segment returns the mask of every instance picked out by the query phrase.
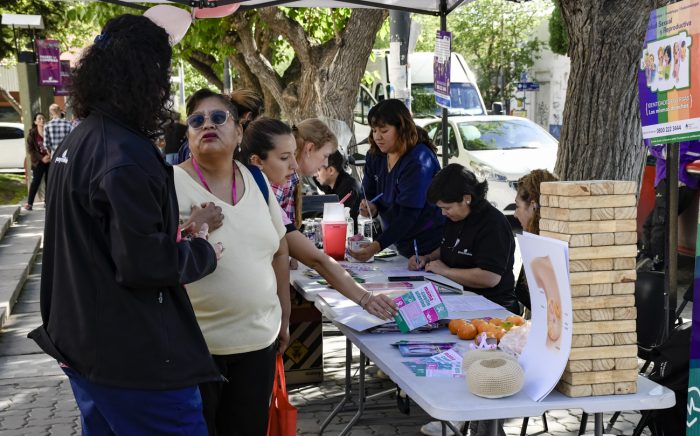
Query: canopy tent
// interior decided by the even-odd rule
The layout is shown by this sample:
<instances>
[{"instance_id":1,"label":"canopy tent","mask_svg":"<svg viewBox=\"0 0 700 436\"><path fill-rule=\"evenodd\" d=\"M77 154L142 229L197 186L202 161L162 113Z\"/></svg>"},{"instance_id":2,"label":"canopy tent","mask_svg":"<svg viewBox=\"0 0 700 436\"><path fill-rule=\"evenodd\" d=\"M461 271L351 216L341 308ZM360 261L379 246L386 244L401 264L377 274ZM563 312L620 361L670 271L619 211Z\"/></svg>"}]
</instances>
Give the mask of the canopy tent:
<instances>
[{"instance_id":1,"label":"canopy tent","mask_svg":"<svg viewBox=\"0 0 700 436\"><path fill-rule=\"evenodd\" d=\"M332 8L356 8L360 7L398 10L416 13L435 15L448 14L462 4L471 0L345 0L341 1L335 0L209 0L148 0L144 1L138 0L100 0L104 2L136 7L140 9L145 7L132 3L158 3L171 4L175 3L192 7L211 7L235 4L240 4L240 10L259 8L270 6L305 7Z\"/></svg>"}]
</instances>

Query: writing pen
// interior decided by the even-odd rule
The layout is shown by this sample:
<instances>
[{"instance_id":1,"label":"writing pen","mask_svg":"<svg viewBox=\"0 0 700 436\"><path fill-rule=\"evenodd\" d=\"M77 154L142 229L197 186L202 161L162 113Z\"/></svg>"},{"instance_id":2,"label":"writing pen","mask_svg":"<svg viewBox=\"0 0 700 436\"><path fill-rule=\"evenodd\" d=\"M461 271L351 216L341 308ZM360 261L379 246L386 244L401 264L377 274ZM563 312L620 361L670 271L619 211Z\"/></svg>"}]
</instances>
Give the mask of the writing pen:
<instances>
[{"instance_id":1,"label":"writing pen","mask_svg":"<svg viewBox=\"0 0 700 436\"><path fill-rule=\"evenodd\" d=\"M413 245L415 253L416 265L419 265L420 267L419 251L418 253L417 243L415 239L413 241Z\"/></svg>"},{"instance_id":2,"label":"writing pen","mask_svg":"<svg viewBox=\"0 0 700 436\"><path fill-rule=\"evenodd\" d=\"M373 203L381 197L383 196L383 192L381 193L380 193L374 197L374 198L369 201L369 203Z\"/></svg>"}]
</instances>

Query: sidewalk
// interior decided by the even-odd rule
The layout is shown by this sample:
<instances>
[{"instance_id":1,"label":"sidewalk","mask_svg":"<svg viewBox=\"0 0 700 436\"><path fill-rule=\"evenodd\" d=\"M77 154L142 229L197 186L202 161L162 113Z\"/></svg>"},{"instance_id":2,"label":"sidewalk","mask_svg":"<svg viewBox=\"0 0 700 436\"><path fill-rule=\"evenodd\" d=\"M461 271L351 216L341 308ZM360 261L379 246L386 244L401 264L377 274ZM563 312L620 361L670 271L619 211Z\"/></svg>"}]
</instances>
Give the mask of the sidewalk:
<instances>
[{"instance_id":1,"label":"sidewalk","mask_svg":"<svg viewBox=\"0 0 700 436\"><path fill-rule=\"evenodd\" d=\"M67 379L53 360L44 354L25 335L40 323L39 302L39 283L41 268L41 254L36 259L11 315L0 333L0 432L3 436L26 435L80 435L79 414ZM341 398L344 387L345 338L338 335L334 327L326 324L324 328L324 383L290 386L291 401L299 408L297 435L318 435L320 424ZM420 426L430 421L430 417L414 403L410 403L410 415L405 415L398 410L395 391L389 395L367 402L364 415L353 428L352 435L419 435ZM560 436L578 434L580 410L547 412L549 434ZM622 414L615 425L613 434L630 435L640 416L636 411ZM368 395L395 388L392 381L376 377L376 368L371 366L367 383ZM350 403L327 428L326 435L338 434L354 414L356 406ZM43 225L43 210L39 209L28 214L23 212L19 223L26 232L35 231ZM519 435L522 419L506 420L505 428L508 435ZM531 435L543 430L541 417L531 418L527 433ZM588 425L588 433L593 433L592 417ZM355 350L355 362L360 353ZM606 423L610 415L605 415Z\"/></svg>"}]
</instances>

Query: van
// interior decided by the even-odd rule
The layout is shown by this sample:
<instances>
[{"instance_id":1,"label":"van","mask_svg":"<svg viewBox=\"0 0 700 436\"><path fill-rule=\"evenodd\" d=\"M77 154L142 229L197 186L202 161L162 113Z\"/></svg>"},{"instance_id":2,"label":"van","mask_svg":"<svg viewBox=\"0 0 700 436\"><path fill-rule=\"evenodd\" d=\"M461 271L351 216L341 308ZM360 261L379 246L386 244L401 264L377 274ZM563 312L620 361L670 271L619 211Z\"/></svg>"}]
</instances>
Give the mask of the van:
<instances>
[{"instance_id":1,"label":"van","mask_svg":"<svg viewBox=\"0 0 700 436\"><path fill-rule=\"evenodd\" d=\"M354 113L355 125L355 134L359 144L368 137L370 130L366 116L370 108L379 101L394 96L393 87L389 80L389 50L373 50L373 56L368 60L366 71L371 74L374 80L370 86L361 85ZM429 119L441 116L441 108L435 103L434 92L433 61L435 55L431 52L416 52L409 55L408 60L410 69L411 81L412 112L417 124L423 126ZM486 115L487 113L473 73L462 56L454 51L451 55L451 86L450 90L452 106L447 112L451 115Z\"/></svg>"}]
</instances>

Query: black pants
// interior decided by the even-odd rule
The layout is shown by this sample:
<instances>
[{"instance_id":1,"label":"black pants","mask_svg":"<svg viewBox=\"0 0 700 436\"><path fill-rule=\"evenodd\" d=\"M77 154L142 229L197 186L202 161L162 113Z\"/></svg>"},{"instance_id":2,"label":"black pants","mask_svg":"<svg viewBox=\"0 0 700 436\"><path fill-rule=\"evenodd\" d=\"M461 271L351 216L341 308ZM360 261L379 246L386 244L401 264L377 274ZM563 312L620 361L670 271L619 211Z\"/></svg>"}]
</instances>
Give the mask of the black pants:
<instances>
[{"instance_id":1,"label":"black pants","mask_svg":"<svg viewBox=\"0 0 700 436\"><path fill-rule=\"evenodd\" d=\"M29 191L27 203L32 206L37 192L41 183L43 177L48 181L48 173L50 164L41 162L37 163L39 164L32 166L32 180Z\"/></svg>"},{"instance_id":2,"label":"black pants","mask_svg":"<svg viewBox=\"0 0 700 436\"><path fill-rule=\"evenodd\" d=\"M645 255L655 261L655 263L663 264L665 257L665 233L666 231L665 222L667 210L666 200L666 178L660 181L655 190L656 194L655 198L654 209L645 222L643 228L643 242L642 249ZM680 186L678 196L678 215L682 214L690 205L696 192L686 186Z\"/></svg>"},{"instance_id":3,"label":"black pants","mask_svg":"<svg viewBox=\"0 0 700 436\"><path fill-rule=\"evenodd\" d=\"M277 345L276 341L270 346L261 350L245 353L230 355L213 355L214 360L222 374L229 382L214 382L199 384L203 403L204 416L209 430L209 436L265 436L267 430L269 405L274 376Z\"/></svg>"}]
</instances>

